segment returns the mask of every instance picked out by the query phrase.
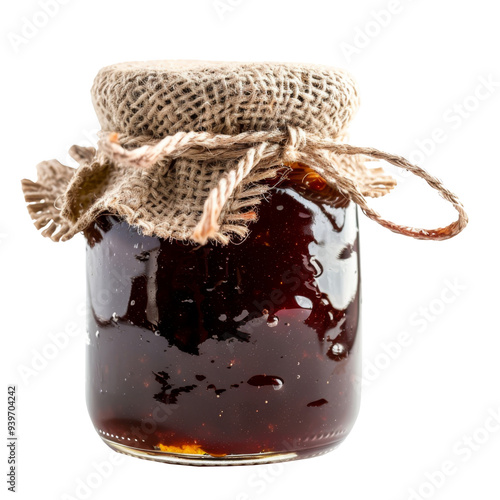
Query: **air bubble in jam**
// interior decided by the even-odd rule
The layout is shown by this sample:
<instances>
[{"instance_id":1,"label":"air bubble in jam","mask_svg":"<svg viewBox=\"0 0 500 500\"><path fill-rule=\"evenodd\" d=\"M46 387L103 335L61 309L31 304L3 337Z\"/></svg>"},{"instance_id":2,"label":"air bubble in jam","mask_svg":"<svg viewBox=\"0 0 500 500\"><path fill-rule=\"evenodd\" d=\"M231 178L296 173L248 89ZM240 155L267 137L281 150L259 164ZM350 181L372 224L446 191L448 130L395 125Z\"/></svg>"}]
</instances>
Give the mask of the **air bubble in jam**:
<instances>
[{"instance_id":1,"label":"air bubble in jam","mask_svg":"<svg viewBox=\"0 0 500 500\"><path fill-rule=\"evenodd\" d=\"M274 327L278 325L279 323L279 319L278 317L274 315L270 315L267 320L267 325L270 327Z\"/></svg>"},{"instance_id":2,"label":"air bubble in jam","mask_svg":"<svg viewBox=\"0 0 500 500\"><path fill-rule=\"evenodd\" d=\"M336 342L338 343L333 344L330 349L328 353L328 355L331 359L338 360L345 358L348 354L348 350L346 348L344 344Z\"/></svg>"},{"instance_id":3,"label":"air bubble in jam","mask_svg":"<svg viewBox=\"0 0 500 500\"><path fill-rule=\"evenodd\" d=\"M344 347L342 344L338 343L335 344L331 346L333 347L331 348L332 354L337 355L339 355L343 353L344 351Z\"/></svg>"},{"instance_id":4,"label":"air bubble in jam","mask_svg":"<svg viewBox=\"0 0 500 500\"><path fill-rule=\"evenodd\" d=\"M112 321L116 323L117 321L118 323L118 316L116 312L113 312L112 317L111 316Z\"/></svg>"},{"instance_id":5,"label":"air bubble in jam","mask_svg":"<svg viewBox=\"0 0 500 500\"><path fill-rule=\"evenodd\" d=\"M248 380L247 383L252 386L260 387L267 386L272 386L276 390L282 389L284 382L282 378L276 376L266 375L255 375Z\"/></svg>"}]
</instances>

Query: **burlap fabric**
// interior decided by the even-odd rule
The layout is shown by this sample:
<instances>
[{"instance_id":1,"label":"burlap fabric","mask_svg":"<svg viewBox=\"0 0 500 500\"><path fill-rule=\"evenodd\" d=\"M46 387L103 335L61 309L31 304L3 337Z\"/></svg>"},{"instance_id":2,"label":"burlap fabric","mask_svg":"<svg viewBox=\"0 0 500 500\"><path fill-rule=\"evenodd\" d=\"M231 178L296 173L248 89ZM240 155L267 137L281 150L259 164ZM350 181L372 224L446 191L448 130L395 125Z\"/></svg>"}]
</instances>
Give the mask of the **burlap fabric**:
<instances>
[{"instance_id":1,"label":"burlap fabric","mask_svg":"<svg viewBox=\"0 0 500 500\"><path fill-rule=\"evenodd\" d=\"M98 150L74 146L70 151L80 165L76 170L54 160L38 164L38 182L23 180L23 187L30 214L43 235L56 241L67 240L87 227L102 213L115 213L142 230L142 234L202 243L211 239L227 244L233 236L244 237L258 205L271 187L265 180L275 177L284 164L295 162L305 163L357 204L367 216L393 231L423 239L446 239L460 232L467 224L467 217L458 199L436 179L403 158L370 148L355 147L344 143L347 127L359 105L358 91L351 77L342 70L314 65L265 63L229 63L168 61L115 64L99 71L92 88L92 98L102 129ZM380 197L395 187L395 181L380 168L367 168L366 159L383 159L424 179L458 210L459 219L446 227L432 230L417 229L388 222L369 207L365 197Z\"/></svg>"}]
</instances>

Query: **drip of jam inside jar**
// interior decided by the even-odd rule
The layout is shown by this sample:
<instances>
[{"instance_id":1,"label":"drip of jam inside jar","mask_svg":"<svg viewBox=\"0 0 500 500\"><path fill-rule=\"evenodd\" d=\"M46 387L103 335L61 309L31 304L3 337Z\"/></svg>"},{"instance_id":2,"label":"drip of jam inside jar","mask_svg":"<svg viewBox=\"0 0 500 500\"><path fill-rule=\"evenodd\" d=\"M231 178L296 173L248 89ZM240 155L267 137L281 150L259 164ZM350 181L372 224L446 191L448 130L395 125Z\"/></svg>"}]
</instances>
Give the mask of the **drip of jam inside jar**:
<instances>
[{"instance_id":1,"label":"drip of jam inside jar","mask_svg":"<svg viewBox=\"0 0 500 500\"><path fill-rule=\"evenodd\" d=\"M358 324L359 308L359 266L356 207L312 170L301 164L290 164L264 200L258 209L258 220L251 223L249 236L241 242L223 246L213 243L198 247L174 240L142 236L140 232L115 216L103 215L87 230L88 307L87 404L95 427L106 442L148 451L219 457L223 456L293 452L302 458L333 448L346 437L358 413L359 395L355 385L360 369Z\"/></svg>"}]
</instances>

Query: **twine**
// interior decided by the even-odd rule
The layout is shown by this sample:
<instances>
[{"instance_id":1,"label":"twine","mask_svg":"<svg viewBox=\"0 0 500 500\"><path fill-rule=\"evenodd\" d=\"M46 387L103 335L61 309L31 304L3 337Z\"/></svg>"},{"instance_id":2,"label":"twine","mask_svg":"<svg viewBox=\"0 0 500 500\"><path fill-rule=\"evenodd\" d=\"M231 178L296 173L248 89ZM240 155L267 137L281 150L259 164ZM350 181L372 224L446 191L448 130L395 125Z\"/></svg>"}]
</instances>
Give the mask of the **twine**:
<instances>
[{"instance_id":1,"label":"twine","mask_svg":"<svg viewBox=\"0 0 500 500\"><path fill-rule=\"evenodd\" d=\"M92 87L92 100L103 131L98 150L74 146L70 152L80 165L76 170L53 160L38 164L38 181L23 180L23 187L30 214L41 233L55 241L66 241L88 228L104 213L115 214L147 236L204 244L209 240L226 245L235 237L244 238L249 233L249 221L256 218L256 208L272 187L270 180L283 170L283 165L297 162L308 166L348 199L356 203L367 216L392 231L420 239L447 239L457 234L467 225L467 217L458 199L435 178L403 158L370 148L356 147L344 143L348 127L359 105L359 95L353 78L343 70L326 66L296 63L236 63L193 61L148 61L116 64L99 70ZM366 197L382 197L395 187L396 181L380 167L368 168L366 160L383 160L422 178L458 211L458 219L446 227L428 230L399 225L384 218L367 205Z\"/></svg>"},{"instance_id":2,"label":"twine","mask_svg":"<svg viewBox=\"0 0 500 500\"><path fill-rule=\"evenodd\" d=\"M418 166L411 163L403 157L383 152L374 148L353 146L328 137L322 137L295 127L288 127L286 131L277 130L271 131L245 132L234 135L215 134L208 132L179 132L154 142L148 137L128 137L114 133L105 133L99 143L99 151L113 162L126 167L132 167L146 171L159 162L169 159L184 158L197 161L210 160L238 160L236 167L225 173L210 193L204 204L202 215L194 229L191 239L203 245L219 231L221 212L239 184L264 161L266 165L281 165L285 163L298 162L305 164L322 176L329 185L335 187L345 196L357 204L366 216L391 231L421 240L445 240L457 235L465 228L468 222L467 214L457 196L444 187L442 182ZM454 207L458 214L458 219L445 227L433 229L416 228L394 223L384 218L376 211L369 207L360 187L360 180L339 169L338 157L360 155L369 159L382 160L399 168L407 170L424 181ZM131 148L127 144L141 144L147 144Z\"/></svg>"}]
</instances>

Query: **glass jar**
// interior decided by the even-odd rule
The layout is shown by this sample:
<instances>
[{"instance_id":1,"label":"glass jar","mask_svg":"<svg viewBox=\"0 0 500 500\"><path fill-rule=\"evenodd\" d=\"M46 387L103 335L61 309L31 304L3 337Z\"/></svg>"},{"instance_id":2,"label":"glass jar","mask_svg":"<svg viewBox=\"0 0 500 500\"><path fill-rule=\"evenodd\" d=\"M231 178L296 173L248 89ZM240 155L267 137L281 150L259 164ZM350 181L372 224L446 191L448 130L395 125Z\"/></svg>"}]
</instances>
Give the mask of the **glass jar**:
<instances>
[{"instance_id":1,"label":"glass jar","mask_svg":"<svg viewBox=\"0 0 500 500\"><path fill-rule=\"evenodd\" d=\"M305 167L295 164L291 174L268 193L246 240L222 246L213 242L201 247L179 241L145 236L115 216L103 215L86 230L88 294L87 403L92 421L101 438L113 449L135 456L166 462L199 465L217 465L263 463L309 457L328 452L344 440L354 424L359 408L360 344L359 326L360 286L357 207L325 185L324 181Z\"/></svg>"}]
</instances>

